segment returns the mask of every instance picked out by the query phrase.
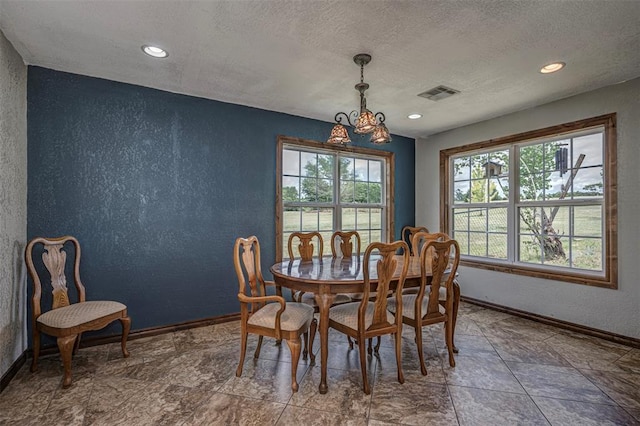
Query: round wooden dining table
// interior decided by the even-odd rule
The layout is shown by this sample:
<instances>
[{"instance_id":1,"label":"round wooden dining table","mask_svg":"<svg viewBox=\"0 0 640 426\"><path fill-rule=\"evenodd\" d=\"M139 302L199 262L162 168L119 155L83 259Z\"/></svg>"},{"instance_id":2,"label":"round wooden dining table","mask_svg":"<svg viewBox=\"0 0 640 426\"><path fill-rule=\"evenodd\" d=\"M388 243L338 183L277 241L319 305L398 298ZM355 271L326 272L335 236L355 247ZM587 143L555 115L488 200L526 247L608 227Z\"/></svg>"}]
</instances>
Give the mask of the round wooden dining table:
<instances>
[{"instance_id":1,"label":"round wooden dining table","mask_svg":"<svg viewBox=\"0 0 640 426\"><path fill-rule=\"evenodd\" d=\"M349 258L334 258L330 255L321 258L315 257L311 261L289 260L277 263L270 268L276 285L294 290L314 293L320 316L319 326L321 349L321 381L319 387L320 394L328 392L327 377L329 310L337 293L359 293L363 291L364 282L362 256L356 256ZM411 256L404 287L419 286L421 275L419 257ZM374 291L377 284L377 256L371 256L369 267L370 275L371 290ZM403 268L403 256L396 256L397 266L394 275L396 284Z\"/></svg>"}]
</instances>

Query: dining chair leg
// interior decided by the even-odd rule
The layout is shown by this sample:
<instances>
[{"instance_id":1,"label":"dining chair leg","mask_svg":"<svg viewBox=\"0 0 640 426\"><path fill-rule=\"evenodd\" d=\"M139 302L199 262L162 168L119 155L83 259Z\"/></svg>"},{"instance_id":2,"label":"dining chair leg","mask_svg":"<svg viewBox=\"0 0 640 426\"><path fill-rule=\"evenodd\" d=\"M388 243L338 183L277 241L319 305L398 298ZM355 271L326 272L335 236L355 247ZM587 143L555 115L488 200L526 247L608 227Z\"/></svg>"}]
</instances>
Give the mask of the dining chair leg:
<instances>
[{"instance_id":1,"label":"dining chair leg","mask_svg":"<svg viewBox=\"0 0 640 426\"><path fill-rule=\"evenodd\" d=\"M309 346L308 348L310 360L310 365L315 365L315 355L313 350L313 346L317 329L317 320L314 316L314 318L311 323L309 333Z\"/></svg>"},{"instance_id":2,"label":"dining chair leg","mask_svg":"<svg viewBox=\"0 0 640 426\"><path fill-rule=\"evenodd\" d=\"M398 382L402 384L405 382L402 366L402 360L401 356L402 350L402 344L401 333L398 332L394 334L396 346L396 356L398 375Z\"/></svg>"},{"instance_id":3,"label":"dining chair leg","mask_svg":"<svg viewBox=\"0 0 640 426\"><path fill-rule=\"evenodd\" d=\"M448 319L445 323L445 339L447 346L449 359L449 363L451 367L455 367L455 361L453 349L453 322L450 314Z\"/></svg>"},{"instance_id":4,"label":"dining chair leg","mask_svg":"<svg viewBox=\"0 0 640 426\"><path fill-rule=\"evenodd\" d=\"M354 345L353 341L350 336L347 336L349 348L350 350L354 349Z\"/></svg>"},{"instance_id":5,"label":"dining chair leg","mask_svg":"<svg viewBox=\"0 0 640 426\"><path fill-rule=\"evenodd\" d=\"M131 320L129 316L120 319L122 327L121 348L123 355L126 358L130 356L129 352L126 347L127 341L131 326Z\"/></svg>"},{"instance_id":6,"label":"dining chair leg","mask_svg":"<svg viewBox=\"0 0 640 426\"><path fill-rule=\"evenodd\" d=\"M458 353L458 349L455 345L454 338L455 334L455 330L459 306L460 305L461 293L459 283L454 279L453 286L453 307L452 330L452 345L454 353Z\"/></svg>"},{"instance_id":7,"label":"dining chair leg","mask_svg":"<svg viewBox=\"0 0 640 426\"><path fill-rule=\"evenodd\" d=\"M72 383L72 376L71 372L72 362L72 356L74 345L77 335L71 335L57 338L57 344L62 358L64 370L64 375L62 387L67 389Z\"/></svg>"},{"instance_id":8,"label":"dining chair leg","mask_svg":"<svg viewBox=\"0 0 640 426\"><path fill-rule=\"evenodd\" d=\"M236 371L236 377L240 377L242 373L245 356L246 352L247 344L247 337L248 333L242 331L241 336L241 346L240 359L239 364Z\"/></svg>"},{"instance_id":9,"label":"dining chair leg","mask_svg":"<svg viewBox=\"0 0 640 426\"><path fill-rule=\"evenodd\" d=\"M303 343L304 341L302 352L302 356L303 360L307 360L308 355L308 351L309 335L308 331L304 333L304 338Z\"/></svg>"},{"instance_id":10,"label":"dining chair leg","mask_svg":"<svg viewBox=\"0 0 640 426\"><path fill-rule=\"evenodd\" d=\"M299 335L296 339L285 340L287 343L291 352L292 363L291 364L291 387L293 392L297 392L299 387L297 381L297 369L301 351L301 343Z\"/></svg>"},{"instance_id":11,"label":"dining chair leg","mask_svg":"<svg viewBox=\"0 0 640 426\"><path fill-rule=\"evenodd\" d=\"M261 347L263 340L263 336L260 335L258 339L258 342L255 353L254 354L254 358L256 359L258 358L260 353Z\"/></svg>"},{"instance_id":12,"label":"dining chair leg","mask_svg":"<svg viewBox=\"0 0 640 426\"><path fill-rule=\"evenodd\" d=\"M360 359L361 369L363 384L363 389L366 395L370 395L370 388L367 376L367 371L366 360L367 356L365 352L365 338L358 338L357 341L359 349L359 355Z\"/></svg>"},{"instance_id":13,"label":"dining chair leg","mask_svg":"<svg viewBox=\"0 0 640 426\"><path fill-rule=\"evenodd\" d=\"M415 329L415 341L417 346L420 363L421 371L422 375L427 376L427 371L423 351L422 328L416 324Z\"/></svg>"},{"instance_id":14,"label":"dining chair leg","mask_svg":"<svg viewBox=\"0 0 640 426\"><path fill-rule=\"evenodd\" d=\"M377 354L379 354L379 350L381 343L381 336L377 336L377 342L374 348L374 352Z\"/></svg>"},{"instance_id":15,"label":"dining chair leg","mask_svg":"<svg viewBox=\"0 0 640 426\"><path fill-rule=\"evenodd\" d=\"M40 348L40 334L38 331L34 331L33 334L33 357L30 369L31 373L37 371L37 364L39 356ZM35 330L35 325L34 328Z\"/></svg>"}]
</instances>

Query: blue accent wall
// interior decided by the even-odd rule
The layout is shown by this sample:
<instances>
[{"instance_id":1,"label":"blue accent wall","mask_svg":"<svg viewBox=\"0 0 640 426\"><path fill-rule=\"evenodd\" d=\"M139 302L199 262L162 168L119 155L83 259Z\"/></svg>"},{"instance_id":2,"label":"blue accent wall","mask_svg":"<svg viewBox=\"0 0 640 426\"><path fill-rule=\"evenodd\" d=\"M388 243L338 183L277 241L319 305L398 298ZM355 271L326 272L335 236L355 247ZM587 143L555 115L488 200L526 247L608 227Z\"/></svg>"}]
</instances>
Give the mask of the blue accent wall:
<instances>
[{"instance_id":1,"label":"blue accent wall","mask_svg":"<svg viewBox=\"0 0 640 426\"><path fill-rule=\"evenodd\" d=\"M87 289L88 299L113 299L127 304L132 318L132 329L148 328L238 312L237 281L232 262L232 247L237 236L257 235L261 242L263 271L267 272L275 257L276 138L280 135L322 141L329 137L331 123L36 67L28 67L28 237L74 235L80 240L82 251L81 277ZM394 135L392 143L381 148L395 152L395 235L399 237L401 226L414 223L414 140ZM368 140L355 136L354 145L374 147ZM110 326L103 334L119 333L119 326Z\"/></svg>"}]
</instances>

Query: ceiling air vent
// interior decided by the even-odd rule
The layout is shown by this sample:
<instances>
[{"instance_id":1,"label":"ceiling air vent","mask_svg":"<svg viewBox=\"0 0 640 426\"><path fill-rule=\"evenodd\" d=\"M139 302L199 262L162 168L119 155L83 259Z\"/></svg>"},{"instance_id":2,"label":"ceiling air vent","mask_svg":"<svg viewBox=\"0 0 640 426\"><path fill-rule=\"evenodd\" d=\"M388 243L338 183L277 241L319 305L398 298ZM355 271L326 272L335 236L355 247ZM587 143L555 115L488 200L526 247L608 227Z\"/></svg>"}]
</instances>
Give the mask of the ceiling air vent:
<instances>
[{"instance_id":1,"label":"ceiling air vent","mask_svg":"<svg viewBox=\"0 0 640 426\"><path fill-rule=\"evenodd\" d=\"M460 93L459 91L442 85L436 87L422 93L418 94L419 97L423 97L433 101L438 101L443 99L454 95Z\"/></svg>"}]
</instances>

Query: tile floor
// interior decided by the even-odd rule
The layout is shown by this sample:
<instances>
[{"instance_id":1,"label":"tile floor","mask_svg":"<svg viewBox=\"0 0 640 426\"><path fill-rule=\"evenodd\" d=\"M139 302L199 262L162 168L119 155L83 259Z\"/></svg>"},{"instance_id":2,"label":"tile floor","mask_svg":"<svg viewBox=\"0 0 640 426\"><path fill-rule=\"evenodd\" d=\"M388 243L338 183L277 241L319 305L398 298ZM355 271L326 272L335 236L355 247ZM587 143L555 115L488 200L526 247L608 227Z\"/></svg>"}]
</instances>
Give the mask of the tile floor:
<instances>
[{"instance_id":1,"label":"tile floor","mask_svg":"<svg viewBox=\"0 0 640 426\"><path fill-rule=\"evenodd\" d=\"M456 357L456 368L449 368L441 325L423 330L428 372L426 377L420 374L412 329L405 328L403 335L403 366L406 382L398 384L392 339L384 339L378 356L369 360L372 395L362 393L357 349L349 351L345 336L335 332L330 333L329 394L318 394L319 368L301 360L298 370L299 392L292 395L290 388L290 357L287 345L275 346L273 340L266 339L259 360L251 358L257 339L251 338L242 378L234 377L239 350L239 323L235 322L177 332L129 342L131 357L123 360L117 344L82 349L74 359L74 385L68 390L60 389L61 367L58 356L43 357L38 373L30 374L26 364L0 396L0 425L229 425L233 424L278 425L423 425L427 424L452 425L546 424L559 425L640 425L640 350L555 328L465 303L461 308L456 339L460 352Z\"/></svg>"}]
</instances>

